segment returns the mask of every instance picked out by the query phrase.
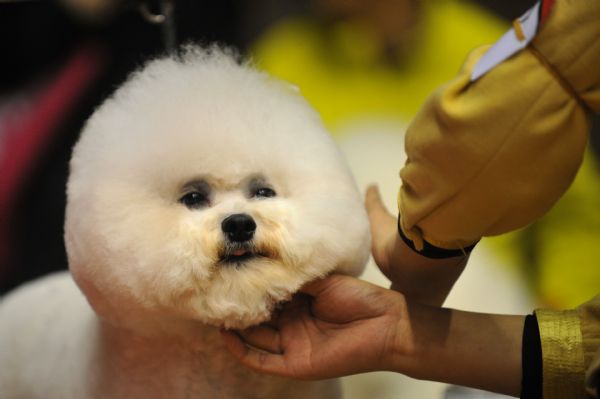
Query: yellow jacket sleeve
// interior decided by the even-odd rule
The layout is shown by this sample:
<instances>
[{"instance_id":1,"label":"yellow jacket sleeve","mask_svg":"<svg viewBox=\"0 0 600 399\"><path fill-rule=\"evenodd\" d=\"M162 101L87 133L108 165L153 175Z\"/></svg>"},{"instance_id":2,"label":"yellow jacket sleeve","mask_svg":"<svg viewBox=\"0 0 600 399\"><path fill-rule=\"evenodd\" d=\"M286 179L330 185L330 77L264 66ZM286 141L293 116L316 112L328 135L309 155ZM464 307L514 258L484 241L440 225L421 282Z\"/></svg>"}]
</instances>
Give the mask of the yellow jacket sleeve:
<instances>
[{"instance_id":1,"label":"yellow jacket sleeve","mask_svg":"<svg viewBox=\"0 0 600 399\"><path fill-rule=\"evenodd\" d=\"M586 393L592 397L599 397L600 367L600 294L588 302L573 310L561 311L537 310L536 315L539 326L542 350L543 366L543 398L548 399L577 399L586 397Z\"/></svg>"},{"instance_id":2,"label":"yellow jacket sleeve","mask_svg":"<svg viewBox=\"0 0 600 399\"><path fill-rule=\"evenodd\" d=\"M439 247L450 249L461 248L485 236L501 234L527 225L546 213L570 185L581 163L590 127L589 113L600 109L600 0L557 0L551 13L530 46L497 66L475 82L470 81L471 71L486 49L478 49L471 54L458 77L429 98L408 129L405 143L407 162L400 172L402 183L398 197L402 232L420 249L424 239Z\"/></svg>"}]
</instances>

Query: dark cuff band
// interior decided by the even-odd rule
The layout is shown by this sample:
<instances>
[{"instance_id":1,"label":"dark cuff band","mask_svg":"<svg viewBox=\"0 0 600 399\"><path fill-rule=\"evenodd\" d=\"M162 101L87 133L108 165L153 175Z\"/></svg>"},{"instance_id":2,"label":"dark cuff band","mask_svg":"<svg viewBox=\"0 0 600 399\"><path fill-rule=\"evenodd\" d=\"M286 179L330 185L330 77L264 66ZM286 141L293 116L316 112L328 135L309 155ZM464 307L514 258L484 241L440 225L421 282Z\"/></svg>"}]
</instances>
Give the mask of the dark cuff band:
<instances>
[{"instance_id":1,"label":"dark cuff band","mask_svg":"<svg viewBox=\"0 0 600 399\"><path fill-rule=\"evenodd\" d=\"M522 344L522 389L520 399L542 399L543 367L540 334L537 319L535 315L528 315L525 319Z\"/></svg>"},{"instance_id":2,"label":"dark cuff band","mask_svg":"<svg viewBox=\"0 0 600 399\"><path fill-rule=\"evenodd\" d=\"M411 248L415 252L419 254L428 258L437 259L441 259L468 255L471 252L478 242L478 241L467 247L460 249L446 249L435 246L428 242L423 240L424 245L422 250L418 250L416 249L412 240L405 236L402 230L400 222L401 218L399 214L398 219L398 231L400 236L407 246Z\"/></svg>"}]
</instances>

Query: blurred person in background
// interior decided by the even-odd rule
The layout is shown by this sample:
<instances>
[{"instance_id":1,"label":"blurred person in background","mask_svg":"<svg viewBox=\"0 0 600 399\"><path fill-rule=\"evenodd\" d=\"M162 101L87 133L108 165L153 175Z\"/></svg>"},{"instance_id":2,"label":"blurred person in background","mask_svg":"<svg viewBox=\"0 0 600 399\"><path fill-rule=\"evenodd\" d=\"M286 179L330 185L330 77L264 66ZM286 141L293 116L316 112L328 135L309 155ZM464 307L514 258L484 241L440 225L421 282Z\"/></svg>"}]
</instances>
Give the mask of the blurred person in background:
<instances>
[{"instance_id":1,"label":"blurred person in background","mask_svg":"<svg viewBox=\"0 0 600 399\"><path fill-rule=\"evenodd\" d=\"M453 0L436 1L428 0L311 0L309 14L284 18L265 31L251 47L252 56L261 68L298 86L305 97L315 106L334 135L344 134L344 127L357 121L387 118L405 127L432 90L455 74L471 49L481 45L494 42L508 26L506 22L475 3Z\"/></svg>"}]
</instances>

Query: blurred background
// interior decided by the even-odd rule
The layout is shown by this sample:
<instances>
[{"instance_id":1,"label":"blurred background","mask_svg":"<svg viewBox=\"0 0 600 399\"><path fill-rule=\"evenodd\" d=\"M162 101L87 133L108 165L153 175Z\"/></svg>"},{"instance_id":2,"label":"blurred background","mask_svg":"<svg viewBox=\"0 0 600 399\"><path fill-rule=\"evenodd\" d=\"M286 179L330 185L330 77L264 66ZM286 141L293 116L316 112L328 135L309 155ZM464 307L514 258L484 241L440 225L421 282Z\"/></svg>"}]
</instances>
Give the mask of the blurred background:
<instances>
[{"instance_id":1,"label":"blurred background","mask_svg":"<svg viewBox=\"0 0 600 399\"><path fill-rule=\"evenodd\" d=\"M456 74L470 49L495 42L534 1L450 0L225 0L217 2L190 0L64 0L46 1L0 0L0 294L38 276L67 267L62 232L69 153L87 117L129 74L149 58L166 53L166 46L192 42L204 44L216 42L236 48L258 67L294 84L318 111L347 158L362 191L371 181L379 184L389 209L396 213L395 196L399 185L398 172L404 162L403 137L405 128L429 93ZM446 305L474 311L525 313L537 306L561 308L574 306L592 297L600 286L600 206L599 125L596 119L586 160L572 188L550 213L534 225L505 236L485 240L475 250L470 263ZM420 381L388 373L373 373L344 379L347 398L427 398L490 397L482 393ZM384 286L388 284L371 262L363 278Z\"/></svg>"}]
</instances>

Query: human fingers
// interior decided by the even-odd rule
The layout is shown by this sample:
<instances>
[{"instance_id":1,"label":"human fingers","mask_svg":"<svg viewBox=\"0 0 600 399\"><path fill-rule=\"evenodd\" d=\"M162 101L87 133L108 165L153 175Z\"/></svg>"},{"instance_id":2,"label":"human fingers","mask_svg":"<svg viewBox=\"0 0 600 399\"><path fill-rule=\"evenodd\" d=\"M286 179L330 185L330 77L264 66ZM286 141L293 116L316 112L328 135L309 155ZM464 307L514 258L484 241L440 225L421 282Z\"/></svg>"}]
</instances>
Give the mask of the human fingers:
<instances>
[{"instance_id":1,"label":"human fingers","mask_svg":"<svg viewBox=\"0 0 600 399\"><path fill-rule=\"evenodd\" d=\"M325 293L329 291L334 290L338 287L342 285L350 283L353 280L357 280L353 277L337 274L334 274L318 279L310 282L302 286L299 291L308 295L312 297L320 297Z\"/></svg>"},{"instance_id":2,"label":"human fingers","mask_svg":"<svg viewBox=\"0 0 600 399\"><path fill-rule=\"evenodd\" d=\"M365 197L365 206L371 225L384 225L389 228L390 222L395 225L396 217L389 212L383 203L379 189L377 185L373 184L368 186Z\"/></svg>"},{"instance_id":3,"label":"human fingers","mask_svg":"<svg viewBox=\"0 0 600 399\"><path fill-rule=\"evenodd\" d=\"M357 320L370 318L379 316L389 310L388 303L393 303L395 298L390 298L390 291L365 281L353 277L341 275L332 275L323 279L314 281L303 286L301 290L313 298L309 303L309 314L315 317L314 322L325 322L337 324L346 324Z\"/></svg>"},{"instance_id":4,"label":"human fingers","mask_svg":"<svg viewBox=\"0 0 600 399\"><path fill-rule=\"evenodd\" d=\"M279 331L274 328L264 325L260 325L238 332L238 336L247 344L255 348L272 353L278 354L282 354L281 340Z\"/></svg>"},{"instance_id":5,"label":"human fingers","mask_svg":"<svg viewBox=\"0 0 600 399\"><path fill-rule=\"evenodd\" d=\"M312 297L321 302L327 302L336 303L342 301L347 301L352 302L355 300L361 300L364 296L373 296L373 291L386 290L376 285L352 276L333 274L323 278L309 282L300 288L300 292Z\"/></svg>"},{"instance_id":6,"label":"human fingers","mask_svg":"<svg viewBox=\"0 0 600 399\"><path fill-rule=\"evenodd\" d=\"M283 376L291 377L292 373L286 365L283 354L275 354L254 349L246 345L239 335L232 331L225 330L221 330L221 334L224 344L230 352L239 362L248 367L257 371Z\"/></svg>"},{"instance_id":7,"label":"human fingers","mask_svg":"<svg viewBox=\"0 0 600 399\"><path fill-rule=\"evenodd\" d=\"M321 279L315 280L306 284L300 288L300 292L306 295L307 313L319 320L334 323L343 323L351 321L352 315L347 315L349 308L353 308L352 304L356 299L353 293L357 291L356 284L359 280L353 277L334 274Z\"/></svg>"},{"instance_id":8,"label":"human fingers","mask_svg":"<svg viewBox=\"0 0 600 399\"><path fill-rule=\"evenodd\" d=\"M365 198L365 205L370 225L372 240L372 248L373 256L377 264L384 267L387 263L388 254L387 253L390 243L390 239L396 235L396 225L397 219L388 211L383 203L378 187L375 185L370 185L367 190Z\"/></svg>"}]
</instances>

